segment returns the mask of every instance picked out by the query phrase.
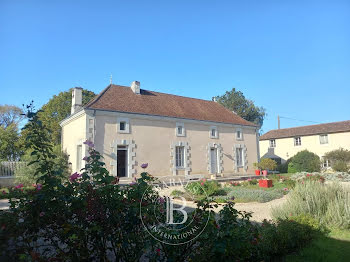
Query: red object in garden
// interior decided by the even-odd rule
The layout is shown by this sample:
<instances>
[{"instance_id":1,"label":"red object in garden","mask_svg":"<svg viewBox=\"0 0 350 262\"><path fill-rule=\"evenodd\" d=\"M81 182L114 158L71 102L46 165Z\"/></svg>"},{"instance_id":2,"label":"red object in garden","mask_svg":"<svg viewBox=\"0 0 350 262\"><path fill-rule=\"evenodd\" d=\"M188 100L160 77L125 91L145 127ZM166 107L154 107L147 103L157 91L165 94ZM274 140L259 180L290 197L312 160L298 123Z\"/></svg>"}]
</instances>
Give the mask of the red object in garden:
<instances>
[{"instance_id":1,"label":"red object in garden","mask_svg":"<svg viewBox=\"0 0 350 262\"><path fill-rule=\"evenodd\" d=\"M267 170L263 170L262 173L265 177L266 176L268 175L268 171Z\"/></svg>"},{"instance_id":2,"label":"red object in garden","mask_svg":"<svg viewBox=\"0 0 350 262\"><path fill-rule=\"evenodd\" d=\"M255 170L255 175L259 176L260 174L260 170Z\"/></svg>"},{"instance_id":3,"label":"red object in garden","mask_svg":"<svg viewBox=\"0 0 350 262\"><path fill-rule=\"evenodd\" d=\"M270 179L263 179L259 180L259 187L261 187L268 188L273 186L272 180Z\"/></svg>"}]
</instances>

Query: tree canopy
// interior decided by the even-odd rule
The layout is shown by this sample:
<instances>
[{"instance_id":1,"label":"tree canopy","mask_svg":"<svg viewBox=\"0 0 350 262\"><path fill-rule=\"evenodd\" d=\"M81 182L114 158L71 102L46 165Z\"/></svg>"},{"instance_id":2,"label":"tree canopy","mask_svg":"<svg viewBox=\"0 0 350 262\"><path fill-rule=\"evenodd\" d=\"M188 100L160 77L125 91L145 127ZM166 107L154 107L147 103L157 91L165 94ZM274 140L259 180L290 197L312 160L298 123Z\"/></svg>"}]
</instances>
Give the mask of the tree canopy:
<instances>
[{"instance_id":1,"label":"tree canopy","mask_svg":"<svg viewBox=\"0 0 350 262\"><path fill-rule=\"evenodd\" d=\"M231 111L233 111L244 119L251 122L257 124L260 128L263 124L263 122L266 115L266 111L265 108L256 106L253 101L246 98L242 92L237 90L234 88L230 91L226 91L225 95L217 96L215 97L217 102L219 103Z\"/></svg>"},{"instance_id":2,"label":"tree canopy","mask_svg":"<svg viewBox=\"0 0 350 262\"><path fill-rule=\"evenodd\" d=\"M12 124L13 124L17 125L23 118L23 110L20 108L14 105L8 105L4 104L6 105L0 105L0 126L4 128L6 128Z\"/></svg>"},{"instance_id":3,"label":"tree canopy","mask_svg":"<svg viewBox=\"0 0 350 262\"><path fill-rule=\"evenodd\" d=\"M4 160L11 161L18 159L22 152L22 147L19 141L19 136L18 127L19 123L23 118L23 110L15 105L0 105L0 160Z\"/></svg>"}]
</instances>

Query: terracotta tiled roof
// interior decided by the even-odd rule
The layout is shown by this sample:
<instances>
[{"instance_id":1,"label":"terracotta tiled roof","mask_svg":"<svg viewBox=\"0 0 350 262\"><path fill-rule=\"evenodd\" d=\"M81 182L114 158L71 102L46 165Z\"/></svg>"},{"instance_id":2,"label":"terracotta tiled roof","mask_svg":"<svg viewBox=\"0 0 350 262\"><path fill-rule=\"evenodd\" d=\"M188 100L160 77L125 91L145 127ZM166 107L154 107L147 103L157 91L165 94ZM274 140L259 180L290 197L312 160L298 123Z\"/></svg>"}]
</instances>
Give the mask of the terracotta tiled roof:
<instances>
[{"instance_id":1,"label":"terracotta tiled roof","mask_svg":"<svg viewBox=\"0 0 350 262\"><path fill-rule=\"evenodd\" d=\"M141 94L135 94L129 86L110 85L105 89L96 97L85 106L85 108L134 113L180 118L227 123L242 125L255 126L255 124L245 120L216 102L191 98L150 91L141 89Z\"/></svg>"},{"instance_id":2,"label":"terracotta tiled roof","mask_svg":"<svg viewBox=\"0 0 350 262\"><path fill-rule=\"evenodd\" d=\"M264 140L282 138L292 137L299 136L303 136L321 134L344 132L350 131L350 120L346 121L345 121L329 123L314 125L305 126L292 128L280 129L272 130L266 133L260 137L260 140Z\"/></svg>"}]
</instances>

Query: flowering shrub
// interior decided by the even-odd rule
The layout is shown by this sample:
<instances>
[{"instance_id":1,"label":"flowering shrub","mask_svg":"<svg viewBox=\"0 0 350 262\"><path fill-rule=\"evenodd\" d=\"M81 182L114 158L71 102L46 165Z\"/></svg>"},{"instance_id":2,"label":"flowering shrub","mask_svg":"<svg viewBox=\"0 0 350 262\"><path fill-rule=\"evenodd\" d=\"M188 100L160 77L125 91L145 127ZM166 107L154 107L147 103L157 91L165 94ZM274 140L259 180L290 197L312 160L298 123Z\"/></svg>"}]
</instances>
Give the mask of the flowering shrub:
<instances>
[{"instance_id":1,"label":"flowering shrub","mask_svg":"<svg viewBox=\"0 0 350 262\"><path fill-rule=\"evenodd\" d=\"M242 182L242 186L256 185L258 184L258 180L256 179L252 179L250 178L246 180L247 181Z\"/></svg>"},{"instance_id":2,"label":"flowering shrub","mask_svg":"<svg viewBox=\"0 0 350 262\"><path fill-rule=\"evenodd\" d=\"M194 195L201 196L205 195L210 196L217 195L223 192L221 189L220 184L216 181L209 181L205 179L203 179L197 182L193 182L186 185L185 190L189 191L190 193Z\"/></svg>"}]
</instances>

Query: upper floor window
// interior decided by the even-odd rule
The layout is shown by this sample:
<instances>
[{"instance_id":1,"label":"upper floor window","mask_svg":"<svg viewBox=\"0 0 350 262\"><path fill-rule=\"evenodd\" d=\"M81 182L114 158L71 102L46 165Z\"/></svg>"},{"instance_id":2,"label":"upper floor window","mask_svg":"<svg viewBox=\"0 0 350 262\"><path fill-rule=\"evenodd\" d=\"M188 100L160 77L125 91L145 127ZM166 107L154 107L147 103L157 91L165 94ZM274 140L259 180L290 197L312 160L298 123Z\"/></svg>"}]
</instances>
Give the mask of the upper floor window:
<instances>
[{"instance_id":1,"label":"upper floor window","mask_svg":"<svg viewBox=\"0 0 350 262\"><path fill-rule=\"evenodd\" d=\"M184 123L176 123L176 135L179 136L185 136L185 132Z\"/></svg>"},{"instance_id":2,"label":"upper floor window","mask_svg":"<svg viewBox=\"0 0 350 262\"><path fill-rule=\"evenodd\" d=\"M272 148L276 147L276 143L275 139L271 139L269 142L270 146L270 148Z\"/></svg>"},{"instance_id":3,"label":"upper floor window","mask_svg":"<svg viewBox=\"0 0 350 262\"><path fill-rule=\"evenodd\" d=\"M130 131L129 119L127 118L118 118L117 121L117 127L118 133L129 133Z\"/></svg>"},{"instance_id":4,"label":"upper floor window","mask_svg":"<svg viewBox=\"0 0 350 262\"><path fill-rule=\"evenodd\" d=\"M294 146L301 146L301 137L295 137L294 140Z\"/></svg>"},{"instance_id":5,"label":"upper floor window","mask_svg":"<svg viewBox=\"0 0 350 262\"><path fill-rule=\"evenodd\" d=\"M184 168L184 146L176 146L175 149L175 156L176 168Z\"/></svg>"},{"instance_id":6,"label":"upper floor window","mask_svg":"<svg viewBox=\"0 0 350 262\"><path fill-rule=\"evenodd\" d=\"M125 131L126 126L126 122L122 121L118 124L121 125L119 127L120 131Z\"/></svg>"},{"instance_id":7,"label":"upper floor window","mask_svg":"<svg viewBox=\"0 0 350 262\"><path fill-rule=\"evenodd\" d=\"M324 134L319 136L320 144L328 144L328 134Z\"/></svg>"},{"instance_id":8,"label":"upper floor window","mask_svg":"<svg viewBox=\"0 0 350 262\"><path fill-rule=\"evenodd\" d=\"M243 136L242 129L241 128L237 128L236 131L236 140L243 140Z\"/></svg>"},{"instance_id":9,"label":"upper floor window","mask_svg":"<svg viewBox=\"0 0 350 262\"><path fill-rule=\"evenodd\" d=\"M212 126L210 129L210 138L218 138L218 131L216 126Z\"/></svg>"}]
</instances>

